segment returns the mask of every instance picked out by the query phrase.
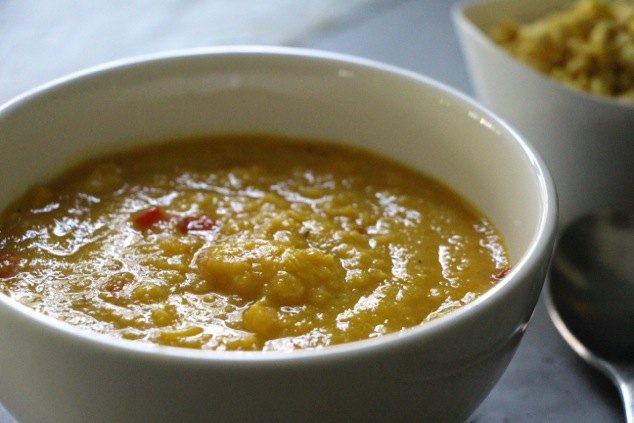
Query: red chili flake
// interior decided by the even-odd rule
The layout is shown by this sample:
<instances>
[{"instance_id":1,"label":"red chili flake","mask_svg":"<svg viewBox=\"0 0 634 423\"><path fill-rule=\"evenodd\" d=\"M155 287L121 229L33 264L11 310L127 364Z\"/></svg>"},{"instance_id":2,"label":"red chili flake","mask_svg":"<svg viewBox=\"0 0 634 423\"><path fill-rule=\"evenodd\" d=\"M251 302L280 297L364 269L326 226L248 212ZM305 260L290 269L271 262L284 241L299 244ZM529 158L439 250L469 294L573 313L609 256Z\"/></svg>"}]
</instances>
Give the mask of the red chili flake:
<instances>
[{"instance_id":1,"label":"red chili flake","mask_svg":"<svg viewBox=\"0 0 634 423\"><path fill-rule=\"evenodd\" d=\"M503 280L501 279L505 278L512 268L511 266L507 266L501 271L493 277L498 280Z\"/></svg>"},{"instance_id":2,"label":"red chili flake","mask_svg":"<svg viewBox=\"0 0 634 423\"><path fill-rule=\"evenodd\" d=\"M108 278L104 287L105 290L110 293L115 294L123 290L125 286L134 282L135 277L132 273L126 272L120 272L108 276Z\"/></svg>"},{"instance_id":3,"label":"red chili flake","mask_svg":"<svg viewBox=\"0 0 634 423\"><path fill-rule=\"evenodd\" d=\"M14 254L8 253L0 253L0 279L5 278L9 278L15 276L19 272L21 265L22 259L18 256Z\"/></svg>"},{"instance_id":4,"label":"red chili flake","mask_svg":"<svg viewBox=\"0 0 634 423\"><path fill-rule=\"evenodd\" d=\"M107 292L113 293L121 291L125 285L125 281L120 279L110 282L105 288Z\"/></svg>"},{"instance_id":5,"label":"red chili flake","mask_svg":"<svg viewBox=\"0 0 634 423\"><path fill-rule=\"evenodd\" d=\"M167 216L160 207L154 207L146 211L135 217L133 221L136 226L142 229L148 228L160 221L167 220Z\"/></svg>"},{"instance_id":6,"label":"red chili flake","mask_svg":"<svg viewBox=\"0 0 634 423\"><path fill-rule=\"evenodd\" d=\"M176 223L176 227L178 231L184 234L195 232L200 232L213 231L217 229L218 225L216 221L205 215L198 216L186 216L181 219Z\"/></svg>"}]
</instances>

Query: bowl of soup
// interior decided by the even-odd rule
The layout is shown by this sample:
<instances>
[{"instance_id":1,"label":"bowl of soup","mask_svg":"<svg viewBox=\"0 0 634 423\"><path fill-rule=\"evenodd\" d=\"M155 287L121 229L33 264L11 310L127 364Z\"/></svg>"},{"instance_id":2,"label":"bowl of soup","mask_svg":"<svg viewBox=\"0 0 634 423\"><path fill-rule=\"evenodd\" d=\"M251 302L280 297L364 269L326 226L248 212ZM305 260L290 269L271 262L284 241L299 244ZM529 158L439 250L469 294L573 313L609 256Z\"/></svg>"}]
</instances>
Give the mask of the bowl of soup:
<instances>
[{"instance_id":1,"label":"bowl of soup","mask_svg":"<svg viewBox=\"0 0 634 423\"><path fill-rule=\"evenodd\" d=\"M0 234L0 401L20 422L231 421L374 421L464 421L487 395L509 363L533 312L549 263L557 219L556 192L545 164L527 141L494 114L466 96L421 75L364 59L311 50L265 47L231 47L168 53L111 63L63 78L19 96L0 108L2 163Z\"/></svg>"},{"instance_id":2,"label":"bowl of soup","mask_svg":"<svg viewBox=\"0 0 634 423\"><path fill-rule=\"evenodd\" d=\"M634 30L631 23L634 18L634 7L631 2L619 0L464 0L453 7L453 21L464 55L476 98L508 122L532 143L546 162L556 183L560 201L560 221L564 226L582 215L606 208L626 209L634 207L633 171L634 149L631 141L634 136Z\"/></svg>"}]
</instances>

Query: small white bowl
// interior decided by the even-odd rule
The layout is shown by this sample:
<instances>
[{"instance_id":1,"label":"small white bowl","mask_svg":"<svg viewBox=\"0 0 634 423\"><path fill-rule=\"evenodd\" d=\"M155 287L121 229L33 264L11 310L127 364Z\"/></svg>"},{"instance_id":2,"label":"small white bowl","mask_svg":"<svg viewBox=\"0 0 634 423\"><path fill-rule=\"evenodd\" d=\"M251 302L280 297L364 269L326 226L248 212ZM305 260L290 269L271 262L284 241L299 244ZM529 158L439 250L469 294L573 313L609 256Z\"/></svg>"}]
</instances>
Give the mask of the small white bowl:
<instances>
[{"instance_id":1,"label":"small white bowl","mask_svg":"<svg viewBox=\"0 0 634 423\"><path fill-rule=\"evenodd\" d=\"M435 176L466 196L491 218L506 240L515 267L506 278L482 297L458 310L425 325L383 337L326 348L285 353L216 352L153 346L87 333L36 312L0 294L0 400L21 423L126 422L274 422L393 421L463 421L488 394L509 363L533 311L545 277L556 232L556 197L553 183L540 158L526 142L498 118L468 98L425 77L379 63L327 53L279 48L236 47L176 53L119 62L76 74L27 93L0 108L0 208L26 188L83 158L122 147L182 136L252 131L334 140L375 150Z\"/></svg>"},{"instance_id":2,"label":"small white bowl","mask_svg":"<svg viewBox=\"0 0 634 423\"><path fill-rule=\"evenodd\" d=\"M565 225L583 214L607 207L634 209L634 103L601 97L570 88L533 69L513 57L489 38L487 32L501 21L511 19L521 22L528 22L576 2L572 0L483 0L461 2L453 7L454 25L461 43L477 98L517 129L541 154L552 174L558 190L561 222Z\"/></svg>"}]
</instances>

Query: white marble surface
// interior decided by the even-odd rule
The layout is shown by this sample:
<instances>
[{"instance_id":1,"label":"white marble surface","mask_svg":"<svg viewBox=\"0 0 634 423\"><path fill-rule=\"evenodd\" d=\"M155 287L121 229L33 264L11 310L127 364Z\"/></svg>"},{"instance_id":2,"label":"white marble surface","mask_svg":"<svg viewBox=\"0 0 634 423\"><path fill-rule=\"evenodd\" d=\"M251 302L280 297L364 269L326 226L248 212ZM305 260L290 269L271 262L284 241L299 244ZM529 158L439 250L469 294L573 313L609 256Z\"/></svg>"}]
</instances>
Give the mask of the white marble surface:
<instances>
[{"instance_id":1,"label":"white marble surface","mask_svg":"<svg viewBox=\"0 0 634 423\"><path fill-rule=\"evenodd\" d=\"M110 0L99 2L83 2L79 0L0 0L0 102L36 85L69 72L112 59L164 50L218 44L280 44L316 48L352 54L386 62L425 74L469 94L471 90L464 63L450 19L450 9L454 0L270 0L266 9L256 0L203 1L187 0ZM617 392L605 379L584 365L564 343L555 330L541 301L515 358L494 390L468 421L474 423L529 422L610 423L624 421ZM0 406L0 423L15 423L14 419Z\"/></svg>"},{"instance_id":2,"label":"white marble surface","mask_svg":"<svg viewBox=\"0 0 634 423\"><path fill-rule=\"evenodd\" d=\"M93 1L71 0L2 0L0 4L0 102L36 85L73 71L116 59L168 50L230 44L289 44L300 38L319 33L355 17L364 15L379 7L392 4L395 0L265 0L103 0Z\"/></svg>"}]
</instances>

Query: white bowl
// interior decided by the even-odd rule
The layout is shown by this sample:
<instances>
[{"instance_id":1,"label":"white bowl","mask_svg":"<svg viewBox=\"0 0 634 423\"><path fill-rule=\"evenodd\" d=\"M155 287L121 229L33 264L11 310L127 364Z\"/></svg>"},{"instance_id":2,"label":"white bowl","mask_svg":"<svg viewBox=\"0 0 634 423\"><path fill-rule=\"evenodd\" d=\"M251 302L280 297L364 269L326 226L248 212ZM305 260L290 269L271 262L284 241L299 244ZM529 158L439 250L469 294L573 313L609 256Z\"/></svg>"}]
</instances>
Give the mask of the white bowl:
<instances>
[{"instance_id":1,"label":"white bowl","mask_svg":"<svg viewBox=\"0 0 634 423\"><path fill-rule=\"evenodd\" d=\"M463 421L487 395L510 361L538 298L548 265L557 222L555 188L540 158L512 129L470 99L419 75L361 59L303 50L246 47L184 52L118 62L70 76L19 97L0 109L1 208L27 187L83 158L119 147L182 136L252 131L336 140L373 149L434 175L466 196L494 221L506 240L515 268L493 289L469 305L425 325L384 337L320 349L282 353L215 352L143 345L84 332L44 316L0 295L0 400L21 423L54 422L299 422L370 421Z\"/></svg>"},{"instance_id":2,"label":"white bowl","mask_svg":"<svg viewBox=\"0 0 634 423\"><path fill-rule=\"evenodd\" d=\"M535 70L514 58L491 40L486 33L503 20L513 19L519 22L528 22L575 2L571 0L484 0L462 2L453 7L454 24L461 43L477 98L513 126L533 144L545 161L553 176L558 190L561 222L565 225L583 214L607 207L630 209L634 207L634 104L589 94L568 87Z\"/></svg>"}]
</instances>

